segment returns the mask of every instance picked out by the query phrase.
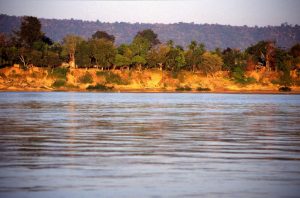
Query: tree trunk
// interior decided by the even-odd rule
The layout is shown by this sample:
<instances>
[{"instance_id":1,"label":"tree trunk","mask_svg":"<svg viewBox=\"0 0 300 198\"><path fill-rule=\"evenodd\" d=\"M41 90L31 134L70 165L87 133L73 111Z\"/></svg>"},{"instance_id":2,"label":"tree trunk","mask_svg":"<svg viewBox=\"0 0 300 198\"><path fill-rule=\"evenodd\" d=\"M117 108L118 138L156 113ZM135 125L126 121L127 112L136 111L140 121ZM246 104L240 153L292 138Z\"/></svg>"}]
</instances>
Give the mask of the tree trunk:
<instances>
[{"instance_id":1,"label":"tree trunk","mask_svg":"<svg viewBox=\"0 0 300 198\"><path fill-rule=\"evenodd\" d=\"M27 67L27 64L23 55L21 55L19 56L20 60L23 64L24 69L28 68Z\"/></svg>"},{"instance_id":2,"label":"tree trunk","mask_svg":"<svg viewBox=\"0 0 300 198\"><path fill-rule=\"evenodd\" d=\"M69 58L69 64L70 68L76 68L75 59L75 55L72 53L70 53Z\"/></svg>"}]
</instances>

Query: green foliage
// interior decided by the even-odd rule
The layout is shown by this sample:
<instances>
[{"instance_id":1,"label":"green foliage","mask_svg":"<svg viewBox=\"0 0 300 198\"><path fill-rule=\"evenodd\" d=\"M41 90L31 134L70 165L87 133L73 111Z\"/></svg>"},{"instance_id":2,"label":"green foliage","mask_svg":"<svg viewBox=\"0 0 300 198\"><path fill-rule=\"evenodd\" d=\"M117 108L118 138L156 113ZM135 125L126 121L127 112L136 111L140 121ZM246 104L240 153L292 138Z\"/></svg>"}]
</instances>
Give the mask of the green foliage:
<instances>
[{"instance_id":1,"label":"green foliage","mask_svg":"<svg viewBox=\"0 0 300 198\"><path fill-rule=\"evenodd\" d=\"M176 91L191 91L192 90L191 87L187 86L183 86L185 87L178 87L177 86Z\"/></svg>"},{"instance_id":2,"label":"green foliage","mask_svg":"<svg viewBox=\"0 0 300 198\"><path fill-rule=\"evenodd\" d=\"M95 32L92 36L93 39L105 39L113 43L114 43L115 39L116 38L112 35L111 35L104 31L99 31Z\"/></svg>"},{"instance_id":3,"label":"green foliage","mask_svg":"<svg viewBox=\"0 0 300 198\"><path fill-rule=\"evenodd\" d=\"M154 33L153 30L150 29L146 29L137 33L136 37L140 37L144 38L148 40L151 46L151 47L160 43L159 39L157 38L157 34Z\"/></svg>"},{"instance_id":4,"label":"green foliage","mask_svg":"<svg viewBox=\"0 0 300 198\"><path fill-rule=\"evenodd\" d=\"M144 57L137 55L132 58L132 63L136 65L140 64L143 65L147 62L146 61Z\"/></svg>"},{"instance_id":5,"label":"green foliage","mask_svg":"<svg viewBox=\"0 0 300 198\"><path fill-rule=\"evenodd\" d=\"M75 61L75 54L77 50L78 52L78 47L80 44L84 39L78 36L74 35L66 35L63 39L63 46L62 55L67 56L69 61ZM72 67L76 66L74 65L70 66Z\"/></svg>"},{"instance_id":6,"label":"green foliage","mask_svg":"<svg viewBox=\"0 0 300 198\"><path fill-rule=\"evenodd\" d=\"M292 80L290 74L291 69L292 57L285 51L280 49L276 49L276 57L275 62L276 60L276 65L277 69L281 71L282 73L279 80L279 84L285 87L289 86L292 84Z\"/></svg>"},{"instance_id":7,"label":"green foliage","mask_svg":"<svg viewBox=\"0 0 300 198\"><path fill-rule=\"evenodd\" d=\"M131 59L133 55L133 53L131 49L131 46L126 44L121 44L117 49L117 53L126 57L127 58Z\"/></svg>"},{"instance_id":8,"label":"green foliage","mask_svg":"<svg viewBox=\"0 0 300 198\"><path fill-rule=\"evenodd\" d=\"M105 78L107 83L112 84L123 85L127 85L130 83L126 80L122 79L119 75L109 71L99 71L95 74L98 76L106 77Z\"/></svg>"},{"instance_id":9,"label":"green foliage","mask_svg":"<svg viewBox=\"0 0 300 198\"><path fill-rule=\"evenodd\" d=\"M136 36L130 46L130 48L132 52L133 56L139 55L138 56L146 57L146 55L151 46L151 44L149 40L139 35L137 36Z\"/></svg>"},{"instance_id":10,"label":"green foliage","mask_svg":"<svg viewBox=\"0 0 300 198\"><path fill-rule=\"evenodd\" d=\"M17 37L19 44L24 47L29 47L29 48L33 47L34 43L41 40L43 35L42 31L41 30L41 24L37 17L27 16L26 16L22 18L21 26L19 31L15 32L15 34Z\"/></svg>"},{"instance_id":11,"label":"green foliage","mask_svg":"<svg viewBox=\"0 0 300 198\"><path fill-rule=\"evenodd\" d=\"M158 67L159 66L161 67L166 64L168 57L167 57L170 50L171 49L170 44L166 45L162 45L164 44L151 48L148 52L146 58L147 63L150 68Z\"/></svg>"},{"instance_id":12,"label":"green foliage","mask_svg":"<svg viewBox=\"0 0 300 198\"><path fill-rule=\"evenodd\" d=\"M248 54L252 55L253 58L255 62L257 62L261 60L262 53L264 55L266 55L267 49L267 45L271 42L267 41L260 41L254 45L252 45L245 50Z\"/></svg>"},{"instance_id":13,"label":"green foliage","mask_svg":"<svg viewBox=\"0 0 300 198\"><path fill-rule=\"evenodd\" d=\"M99 84L94 85L96 86L90 85L87 87L87 90L93 90L104 91L108 91L113 89L113 87L109 87L105 85Z\"/></svg>"},{"instance_id":14,"label":"green foliage","mask_svg":"<svg viewBox=\"0 0 300 198\"><path fill-rule=\"evenodd\" d=\"M199 87L195 90L200 91L212 91L210 90L212 89L208 88Z\"/></svg>"},{"instance_id":15,"label":"green foliage","mask_svg":"<svg viewBox=\"0 0 300 198\"><path fill-rule=\"evenodd\" d=\"M91 57L91 49L88 42L83 40L79 43L78 44L76 48L77 48L77 52L75 58L77 64L81 67L89 67L91 64L90 55Z\"/></svg>"},{"instance_id":16,"label":"green foliage","mask_svg":"<svg viewBox=\"0 0 300 198\"><path fill-rule=\"evenodd\" d=\"M86 84L89 83L93 83L93 79L92 75L88 72L86 72L85 75L84 75L79 78L79 82L82 83Z\"/></svg>"},{"instance_id":17,"label":"green foliage","mask_svg":"<svg viewBox=\"0 0 300 198\"><path fill-rule=\"evenodd\" d=\"M57 88L58 88L62 87L66 85L66 80L60 79L56 80L52 85L52 87Z\"/></svg>"},{"instance_id":18,"label":"green foliage","mask_svg":"<svg viewBox=\"0 0 300 198\"><path fill-rule=\"evenodd\" d=\"M116 66L129 66L131 64L131 60L127 57L120 54L117 54L115 58L114 63Z\"/></svg>"},{"instance_id":19,"label":"green foliage","mask_svg":"<svg viewBox=\"0 0 300 198\"><path fill-rule=\"evenodd\" d=\"M108 67L112 65L115 59L116 54L116 50L112 42L108 40L104 39L93 39L89 40L89 47L90 45L91 55L95 58L96 62L96 65L99 65L103 67Z\"/></svg>"},{"instance_id":20,"label":"green foliage","mask_svg":"<svg viewBox=\"0 0 300 198\"><path fill-rule=\"evenodd\" d=\"M170 70L174 70L177 71L181 69L185 64L185 59L183 51L177 48L172 48L168 51L166 59L166 68Z\"/></svg>"},{"instance_id":21,"label":"green foliage","mask_svg":"<svg viewBox=\"0 0 300 198\"><path fill-rule=\"evenodd\" d=\"M205 45L202 43L201 43L198 45L196 41L192 41L190 45L189 44L189 48L185 53L185 57L186 63L190 70L194 71L193 72L197 69L199 69L200 64L202 63L203 57L202 57L206 50L205 49Z\"/></svg>"},{"instance_id":22,"label":"green foliage","mask_svg":"<svg viewBox=\"0 0 300 198\"><path fill-rule=\"evenodd\" d=\"M222 70L228 71L232 71L233 69L236 65L240 65L243 61L244 60L246 60L246 58L244 54L238 50L229 48L228 48L224 50L221 55L223 60L223 63Z\"/></svg>"},{"instance_id":23,"label":"green foliage","mask_svg":"<svg viewBox=\"0 0 300 198\"><path fill-rule=\"evenodd\" d=\"M251 77L245 77L245 72L244 68L243 68L240 66L236 66L231 73L231 76L234 81L239 84L244 85L256 83L256 79Z\"/></svg>"},{"instance_id":24,"label":"green foliage","mask_svg":"<svg viewBox=\"0 0 300 198\"><path fill-rule=\"evenodd\" d=\"M295 58L300 57L300 43L299 43L295 44L295 45L291 47L290 52L289 52L291 56L293 56Z\"/></svg>"},{"instance_id":25,"label":"green foliage","mask_svg":"<svg viewBox=\"0 0 300 198\"><path fill-rule=\"evenodd\" d=\"M222 58L215 54L213 54L209 52L205 52L202 57L202 62L199 66L199 69L207 75L211 74L215 74L214 73L221 70L223 63Z\"/></svg>"},{"instance_id":26,"label":"green foliage","mask_svg":"<svg viewBox=\"0 0 300 198\"><path fill-rule=\"evenodd\" d=\"M50 76L56 78L64 80L66 80L67 72L68 74L69 70L68 68L61 67L58 67L54 68L48 72Z\"/></svg>"}]
</instances>

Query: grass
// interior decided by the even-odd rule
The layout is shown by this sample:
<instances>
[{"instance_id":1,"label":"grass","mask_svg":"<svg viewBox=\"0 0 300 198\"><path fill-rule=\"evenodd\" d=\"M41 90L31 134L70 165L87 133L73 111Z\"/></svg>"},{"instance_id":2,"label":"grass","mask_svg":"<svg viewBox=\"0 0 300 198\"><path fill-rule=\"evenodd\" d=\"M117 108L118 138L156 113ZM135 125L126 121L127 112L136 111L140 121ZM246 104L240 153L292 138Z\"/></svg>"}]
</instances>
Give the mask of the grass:
<instances>
[{"instance_id":1,"label":"grass","mask_svg":"<svg viewBox=\"0 0 300 198\"><path fill-rule=\"evenodd\" d=\"M124 85L128 85L130 83L126 80L121 78L121 76L110 71L99 71L95 74L98 76L106 77L105 78L107 83L110 84Z\"/></svg>"},{"instance_id":2,"label":"grass","mask_svg":"<svg viewBox=\"0 0 300 198\"><path fill-rule=\"evenodd\" d=\"M192 89L192 88L188 86L183 86L185 87L178 87L177 86L176 91L191 91Z\"/></svg>"},{"instance_id":3,"label":"grass","mask_svg":"<svg viewBox=\"0 0 300 198\"><path fill-rule=\"evenodd\" d=\"M95 86L91 85L90 85L85 89L89 90L93 90L104 91L108 91L113 89L113 87L109 87L105 85L101 84L96 84Z\"/></svg>"},{"instance_id":4,"label":"grass","mask_svg":"<svg viewBox=\"0 0 300 198\"><path fill-rule=\"evenodd\" d=\"M85 75L84 75L79 78L79 82L82 83L86 84L89 83L93 83L93 78L91 74L87 72L86 71Z\"/></svg>"}]
</instances>

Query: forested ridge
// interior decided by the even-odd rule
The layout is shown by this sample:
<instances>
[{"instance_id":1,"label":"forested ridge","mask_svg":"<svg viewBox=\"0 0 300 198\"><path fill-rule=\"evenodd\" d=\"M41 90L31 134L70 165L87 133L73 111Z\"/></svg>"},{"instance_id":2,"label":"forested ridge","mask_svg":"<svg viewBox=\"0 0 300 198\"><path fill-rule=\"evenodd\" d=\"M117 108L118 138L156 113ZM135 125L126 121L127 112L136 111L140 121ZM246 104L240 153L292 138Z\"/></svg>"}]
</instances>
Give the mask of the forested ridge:
<instances>
[{"instance_id":1,"label":"forested ridge","mask_svg":"<svg viewBox=\"0 0 300 198\"><path fill-rule=\"evenodd\" d=\"M224 49L228 47L233 48L243 49L262 40L271 40L276 42L277 46L284 48L289 48L295 44L300 42L300 26L298 25L292 26L285 23L280 26L255 27L222 25L216 24L208 24L180 23L169 24L127 23L123 22L107 23L99 21L88 21L69 19L71 20L45 19L40 19L42 26L42 31L45 32L46 36L55 41L62 41L66 34L74 34L82 37L86 39L91 37L96 31L101 30L115 36L115 43L118 45L122 43L130 43L133 39L137 32L147 29L151 29L158 35L158 39L162 42L167 42L168 40L172 40L177 44L186 48L192 39L200 43L204 43L207 49L211 50L218 47ZM0 32L7 34L11 34L13 30L18 30L20 26L22 17L10 16L2 14L0 16Z\"/></svg>"}]
</instances>

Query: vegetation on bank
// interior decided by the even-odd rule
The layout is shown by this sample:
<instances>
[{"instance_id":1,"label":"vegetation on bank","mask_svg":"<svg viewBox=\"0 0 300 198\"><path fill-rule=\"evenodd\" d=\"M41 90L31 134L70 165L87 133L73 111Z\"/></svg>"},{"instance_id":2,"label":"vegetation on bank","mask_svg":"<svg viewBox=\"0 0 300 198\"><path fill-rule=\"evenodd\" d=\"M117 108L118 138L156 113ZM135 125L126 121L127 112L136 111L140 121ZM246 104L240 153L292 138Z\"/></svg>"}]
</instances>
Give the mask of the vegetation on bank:
<instances>
[{"instance_id":1,"label":"vegetation on bank","mask_svg":"<svg viewBox=\"0 0 300 198\"><path fill-rule=\"evenodd\" d=\"M243 51L229 48L222 50L218 48L211 51L207 51L204 44L193 41L186 47L177 45L171 40L166 43L160 43L157 35L150 29L148 29L138 32L130 44L122 44L118 46L114 45L115 37L103 31L97 31L91 38L87 39L74 35L66 35L62 43L55 43L41 31L41 22L35 17L24 17L21 24L20 30L15 32L11 37L1 34L0 39L0 47L1 51L0 62L2 67L19 64L25 71L33 65L48 68L48 76L56 79L52 86L58 88L67 86L67 77L71 69L75 68L98 69L95 76L106 80L101 84L89 85L90 89L105 89L107 84L126 85L130 84L129 77L134 78L129 71L127 78L123 78L111 71L117 70L136 71L140 72L151 69L168 72L172 75L172 78L183 78L178 75L185 71L209 77L215 77L218 72L228 72L228 78L241 86L258 83L256 78L245 75L247 72L263 70L277 73L278 77L276 83L283 87L288 87L299 84L300 52L300 44L296 44L292 48L287 50L278 48L274 41L261 41ZM84 84L91 84L96 83L88 70L78 78L79 83ZM179 84L176 89L178 91L191 91L189 86ZM205 91L207 87L201 88L197 91ZM291 76L291 73L295 73L296 77Z\"/></svg>"}]
</instances>

